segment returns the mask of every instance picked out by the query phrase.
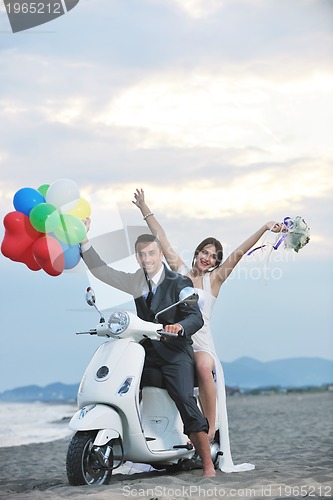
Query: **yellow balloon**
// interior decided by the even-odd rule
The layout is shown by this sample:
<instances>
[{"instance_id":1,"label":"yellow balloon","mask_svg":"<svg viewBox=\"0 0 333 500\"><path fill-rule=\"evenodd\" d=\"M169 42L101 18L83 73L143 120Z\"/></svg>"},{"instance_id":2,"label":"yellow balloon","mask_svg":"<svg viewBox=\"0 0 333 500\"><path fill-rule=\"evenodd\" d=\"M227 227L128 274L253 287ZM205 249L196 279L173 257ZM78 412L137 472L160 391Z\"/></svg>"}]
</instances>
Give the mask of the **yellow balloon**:
<instances>
[{"instance_id":1,"label":"yellow balloon","mask_svg":"<svg viewBox=\"0 0 333 500\"><path fill-rule=\"evenodd\" d=\"M80 198L77 203L76 206L70 211L66 213L68 213L77 217L80 219L85 219L85 218L90 216L91 212L91 208L89 203L86 199Z\"/></svg>"}]
</instances>

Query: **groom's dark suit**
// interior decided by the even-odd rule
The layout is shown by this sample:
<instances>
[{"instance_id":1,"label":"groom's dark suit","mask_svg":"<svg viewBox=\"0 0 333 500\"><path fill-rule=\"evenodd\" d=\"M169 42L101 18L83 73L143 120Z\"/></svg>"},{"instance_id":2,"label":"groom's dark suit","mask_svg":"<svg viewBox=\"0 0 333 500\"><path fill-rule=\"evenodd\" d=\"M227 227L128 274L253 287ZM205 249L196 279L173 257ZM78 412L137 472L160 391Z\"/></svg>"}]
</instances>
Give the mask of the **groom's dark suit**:
<instances>
[{"instance_id":1,"label":"groom's dark suit","mask_svg":"<svg viewBox=\"0 0 333 500\"><path fill-rule=\"evenodd\" d=\"M194 357L191 336L203 326L203 321L201 313L197 304L187 305L181 304L158 317L158 322L166 325L179 323L183 328L185 335L165 340L145 342L146 356L145 367L158 367L162 372L166 387L180 412L184 425L184 433L188 435L192 432L208 431L207 422L199 410L193 395ZM91 247L82 253L83 260L93 275L102 281L116 288L132 295L135 301L138 316L143 320L154 322L155 314L179 300L179 293L185 287L193 285L189 278L170 271L163 263L164 269L152 300L150 308L147 306L144 293L147 288L146 276L141 268L134 273L128 273L116 270L107 265L99 256L94 249Z\"/></svg>"}]
</instances>

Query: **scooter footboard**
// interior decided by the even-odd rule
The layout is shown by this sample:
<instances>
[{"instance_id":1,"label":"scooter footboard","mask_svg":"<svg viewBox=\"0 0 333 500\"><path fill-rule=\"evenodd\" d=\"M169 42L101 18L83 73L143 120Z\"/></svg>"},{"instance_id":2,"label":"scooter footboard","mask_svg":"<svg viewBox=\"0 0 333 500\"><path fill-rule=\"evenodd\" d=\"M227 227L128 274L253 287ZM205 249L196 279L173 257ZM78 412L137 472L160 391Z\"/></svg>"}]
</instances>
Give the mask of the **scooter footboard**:
<instances>
[{"instance_id":1,"label":"scooter footboard","mask_svg":"<svg viewBox=\"0 0 333 500\"><path fill-rule=\"evenodd\" d=\"M101 446L113 438L123 437L123 428L120 416L114 409L106 405L99 404L97 405L89 405L82 408L76 412L70 421L68 426L70 430L78 431L95 430L100 430L96 437L94 444Z\"/></svg>"},{"instance_id":2,"label":"scooter footboard","mask_svg":"<svg viewBox=\"0 0 333 500\"><path fill-rule=\"evenodd\" d=\"M174 402L165 389L154 387L144 387L142 393L142 412L141 417L145 437L151 439L147 440L147 445L151 451L173 449L173 445L185 445L189 439L183 433L183 424L180 415Z\"/></svg>"}]
</instances>

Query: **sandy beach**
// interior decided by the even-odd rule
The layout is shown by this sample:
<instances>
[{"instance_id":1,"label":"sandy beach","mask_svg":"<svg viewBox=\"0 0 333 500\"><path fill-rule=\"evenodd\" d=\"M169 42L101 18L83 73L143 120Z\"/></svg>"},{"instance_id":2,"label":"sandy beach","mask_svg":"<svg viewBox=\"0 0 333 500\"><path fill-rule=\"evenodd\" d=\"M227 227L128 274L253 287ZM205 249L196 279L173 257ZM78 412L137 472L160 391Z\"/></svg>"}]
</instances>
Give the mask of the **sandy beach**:
<instances>
[{"instance_id":1,"label":"sandy beach","mask_svg":"<svg viewBox=\"0 0 333 500\"><path fill-rule=\"evenodd\" d=\"M202 479L200 470L171 473L153 471L128 475L115 473L109 486L87 487L73 487L68 484L65 466L68 438L47 443L32 444L14 447L0 448L0 499L17 500L33 499L56 500L65 498L94 500L136 498L147 498L151 500L170 500L186 498L198 499L205 498L328 498L333 497L333 441L332 430L333 394L327 393L244 396L235 396L228 398L228 412L232 455L235 463L250 462L256 464L256 469L252 471L227 474L219 471L214 479Z\"/></svg>"}]
</instances>

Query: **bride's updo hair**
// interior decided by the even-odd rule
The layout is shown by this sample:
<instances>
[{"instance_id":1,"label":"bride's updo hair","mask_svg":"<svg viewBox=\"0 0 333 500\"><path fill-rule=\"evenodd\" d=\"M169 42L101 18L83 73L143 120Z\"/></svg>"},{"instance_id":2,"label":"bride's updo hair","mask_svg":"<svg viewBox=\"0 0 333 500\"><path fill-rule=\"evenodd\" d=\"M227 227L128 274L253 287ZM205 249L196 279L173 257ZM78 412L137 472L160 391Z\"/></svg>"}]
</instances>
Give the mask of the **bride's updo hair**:
<instances>
[{"instance_id":1,"label":"bride's updo hair","mask_svg":"<svg viewBox=\"0 0 333 500\"><path fill-rule=\"evenodd\" d=\"M195 250L192 262L192 268L193 266L196 258L199 252L203 250L203 248L207 245L214 245L216 249L217 258L215 266L211 269L211 271L218 267L221 263L223 259L223 249L222 245L220 241L213 237L207 237L199 244Z\"/></svg>"}]
</instances>

